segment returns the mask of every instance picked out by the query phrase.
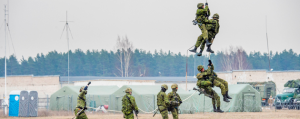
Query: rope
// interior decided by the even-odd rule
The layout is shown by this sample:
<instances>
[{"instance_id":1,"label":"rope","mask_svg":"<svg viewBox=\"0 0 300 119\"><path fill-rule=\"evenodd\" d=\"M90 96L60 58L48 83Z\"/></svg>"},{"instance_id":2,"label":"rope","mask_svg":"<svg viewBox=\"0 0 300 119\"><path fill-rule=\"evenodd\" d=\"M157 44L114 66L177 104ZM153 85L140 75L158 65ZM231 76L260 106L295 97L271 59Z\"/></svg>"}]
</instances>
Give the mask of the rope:
<instances>
[{"instance_id":1,"label":"rope","mask_svg":"<svg viewBox=\"0 0 300 119\"><path fill-rule=\"evenodd\" d=\"M159 108L157 108L154 110L149 112L145 111L140 108L138 109L144 113L153 113ZM195 91L195 92L185 99L184 98L183 102L187 100L193 96L195 94L196 94L197 91ZM122 111L112 110L107 110L105 111L116 112L120 112ZM97 109L101 109L99 108L88 107L86 108Z\"/></svg>"}]
</instances>

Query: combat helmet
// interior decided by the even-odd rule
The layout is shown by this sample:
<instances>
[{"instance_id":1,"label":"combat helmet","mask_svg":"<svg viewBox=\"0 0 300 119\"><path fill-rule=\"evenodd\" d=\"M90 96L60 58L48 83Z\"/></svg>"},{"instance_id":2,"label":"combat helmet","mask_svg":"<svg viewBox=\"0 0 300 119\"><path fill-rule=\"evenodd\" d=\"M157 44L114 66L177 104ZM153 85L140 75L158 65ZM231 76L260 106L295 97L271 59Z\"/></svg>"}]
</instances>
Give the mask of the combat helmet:
<instances>
[{"instance_id":1,"label":"combat helmet","mask_svg":"<svg viewBox=\"0 0 300 119\"><path fill-rule=\"evenodd\" d=\"M219 19L219 14L215 13L213 16L213 18L215 18Z\"/></svg>"},{"instance_id":2,"label":"combat helmet","mask_svg":"<svg viewBox=\"0 0 300 119\"><path fill-rule=\"evenodd\" d=\"M127 93L132 92L132 89L130 88L128 88L124 91Z\"/></svg>"},{"instance_id":3,"label":"combat helmet","mask_svg":"<svg viewBox=\"0 0 300 119\"><path fill-rule=\"evenodd\" d=\"M201 71L201 69L205 67L203 65L199 65L197 68L200 73Z\"/></svg>"},{"instance_id":4,"label":"combat helmet","mask_svg":"<svg viewBox=\"0 0 300 119\"><path fill-rule=\"evenodd\" d=\"M161 88L163 88L167 90L168 90L168 86L165 84L161 85Z\"/></svg>"},{"instance_id":5,"label":"combat helmet","mask_svg":"<svg viewBox=\"0 0 300 119\"><path fill-rule=\"evenodd\" d=\"M178 88L178 85L176 84L172 84L171 88L174 89Z\"/></svg>"},{"instance_id":6,"label":"combat helmet","mask_svg":"<svg viewBox=\"0 0 300 119\"><path fill-rule=\"evenodd\" d=\"M80 93L83 89L84 90L85 87L83 85L80 89Z\"/></svg>"},{"instance_id":7,"label":"combat helmet","mask_svg":"<svg viewBox=\"0 0 300 119\"><path fill-rule=\"evenodd\" d=\"M200 8L198 9L203 8L204 4L202 3L198 3L197 8Z\"/></svg>"}]
</instances>

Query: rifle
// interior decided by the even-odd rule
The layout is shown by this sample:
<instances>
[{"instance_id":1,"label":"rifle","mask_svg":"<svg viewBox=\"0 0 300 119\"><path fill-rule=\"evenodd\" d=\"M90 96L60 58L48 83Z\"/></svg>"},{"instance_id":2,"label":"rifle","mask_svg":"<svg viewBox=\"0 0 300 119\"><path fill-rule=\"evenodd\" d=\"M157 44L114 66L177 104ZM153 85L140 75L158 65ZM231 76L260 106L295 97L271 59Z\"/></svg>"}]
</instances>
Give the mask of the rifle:
<instances>
[{"instance_id":1,"label":"rifle","mask_svg":"<svg viewBox=\"0 0 300 119\"><path fill-rule=\"evenodd\" d=\"M200 88L198 89L194 87L193 90L199 91L200 92L199 95L203 94L208 97L211 98L213 98L213 96L206 93L204 89Z\"/></svg>"},{"instance_id":2,"label":"rifle","mask_svg":"<svg viewBox=\"0 0 300 119\"><path fill-rule=\"evenodd\" d=\"M134 108L131 102L129 97L127 95L126 97L133 108ZM135 110L134 112L137 118L138 119L138 116Z\"/></svg>"},{"instance_id":3,"label":"rifle","mask_svg":"<svg viewBox=\"0 0 300 119\"><path fill-rule=\"evenodd\" d=\"M79 116L79 114L85 109L81 109L80 111L77 111L79 112L75 115L76 116L71 119L77 119L75 118Z\"/></svg>"},{"instance_id":4,"label":"rifle","mask_svg":"<svg viewBox=\"0 0 300 119\"><path fill-rule=\"evenodd\" d=\"M154 114L153 117L157 114L158 110L158 108L154 110Z\"/></svg>"}]
</instances>

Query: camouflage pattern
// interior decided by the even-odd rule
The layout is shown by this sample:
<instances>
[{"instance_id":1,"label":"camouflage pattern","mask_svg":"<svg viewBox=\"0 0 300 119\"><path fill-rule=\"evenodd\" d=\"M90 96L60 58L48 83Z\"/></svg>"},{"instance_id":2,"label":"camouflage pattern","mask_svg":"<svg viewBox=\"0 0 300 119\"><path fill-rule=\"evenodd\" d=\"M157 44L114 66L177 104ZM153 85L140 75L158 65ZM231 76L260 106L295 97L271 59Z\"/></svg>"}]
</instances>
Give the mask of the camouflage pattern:
<instances>
[{"instance_id":1,"label":"camouflage pattern","mask_svg":"<svg viewBox=\"0 0 300 119\"><path fill-rule=\"evenodd\" d=\"M134 117L133 111L136 110L138 110L138 108L135 101L135 98L132 96L131 95L129 92L125 92L127 93L123 96L122 101L122 110L121 110L125 116L126 119L133 119ZM129 98L130 100L127 99ZM127 89L126 91L128 91ZM131 89L130 90L131 92Z\"/></svg>"},{"instance_id":2,"label":"camouflage pattern","mask_svg":"<svg viewBox=\"0 0 300 119\"><path fill-rule=\"evenodd\" d=\"M216 92L209 86L207 86L203 88L207 94L209 94L213 95L212 101L212 105L216 105L216 107L220 107L220 98Z\"/></svg>"},{"instance_id":3,"label":"camouflage pattern","mask_svg":"<svg viewBox=\"0 0 300 119\"><path fill-rule=\"evenodd\" d=\"M174 84L170 87L174 90L172 92L168 93L168 98L170 102L173 101L182 102L181 98L180 97L176 92L178 88L178 85L176 84ZM180 102L179 104L171 104L170 106L173 117L173 119L178 119L178 107L180 106Z\"/></svg>"},{"instance_id":4,"label":"camouflage pattern","mask_svg":"<svg viewBox=\"0 0 300 119\"><path fill-rule=\"evenodd\" d=\"M284 84L284 87L297 88L299 88L300 86L300 79L296 79L298 80L290 80Z\"/></svg>"},{"instance_id":5,"label":"camouflage pattern","mask_svg":"<svg viewBox=\"0 0 300 119\"><path fill-rule=\"evenodd\" d=\"M168 86L165 84L164 84L160 87L164 87L167 91L168 90Z\"/></svg>"},{"instance_id":6,"label":"camouflage pattern","mask_svg":"<svg viewBox=\"0 0 300 119\"><path fill-rule=\"evenodd\" d=\"M86 96L87 92L88 91L84 90L83 91L84 87L82 88L82 86L80 90L82 91L78 94L80 95L77 97L77 105L74 111L75 115L77 115L78 111L85 108L83 107L86 107ZM75 118L78 119L87 119L87 117L84 111L83 111Z\"/></svg>"},{"instance_id":7,"label":"camouflage pattern","mask_svg":"<svg viewBox=\"0 0 300 119\"><path fill-rule=\"evenodd\" d=\"M219 14L215 13L213 16L213 18L219 19Z\"/></svg>"},{"instance_id":8,"label":"camouflage pattern","mask_svg":"<svg viewBox=\"0 0 300 119\"><path fill-rule=\"evenodd\" d=\"M204 5L203 3L198 3L197 6L198 9L202 8Z\"/></svg>"},{"instance_id":9,"label":"camouflage pattern","mask_svg":"<svg viewBox=\"0 0 300 119\"><path fill-rule=\"evenodd\" d=\"M219 23L219 21L214 19L210 19L206 25L206 29L208 33L208 40L211 44L213 39L213 37L214 39L217 34L218 34L220 26ZM205 47L205 39L203 34L201 34L198 38L196 42L195 48L196 47L202 46L199 48L203 51Z\"/></svg>"},{"instance_id":10,"label":"camouflage pattern","mask_svg":"<svg viewBox=\"0 0 300 119\"><path fill-rule=\"evenodd\" d=\"M210 80L213 84L215 86L219 87L221 90L222 95L225 95L226 93L227 90L228 92L228 85L227 81L226 81L222 79L218 78L215 72L213 72L214 68L214 65L211 65L210 67L211 71L210 69L211 73L211 75L209 75L209 82ZM225 86L226 84L226 88Z\"/></svg>"},{"instance_id":11,"label":"camouflage pattern","mask_svg":"<svg viewBox=\"0 0 300 119\"><path fill-rule=\"evenodd\" d=\"M125 93L133 92L132 91L132 89L131 88L127 88L125 91Z\"/></svg>"},{"instance_id":12,"label":"camouflage pattern","mask_svg":"<svg viewBox=\"0 0 300 119\"><path fill-rule=\"evenodd\" d=\"M80 111L82 112L75 118L78 119L88 119L88 118L84 111ZM77 114L81 109L79 108L77 108L74 110L75 114L76 116Z\"/></svg>"},{"instance_id":13,"label":"camouflage pattern","mask_svg":"<svg viewBox=\"0 0 300 119\"><path fill-rule=\"evenodd\" d=\"M197 11L196 12L196 18L197 22L203 24L201 25L198 24L199 29L200 28L203 35L201 36L205 39L208 39L208 32L206 28L206 25L208 21L206 15L209 11L210 12L208 8L208 6L205 6L204 10L202 7L198 7Z\"/></svg>"},{"instance_id":14,"label":"camouflage pattern","mask_svg":"<svg viewBox=\"0 0 300 119\"><path fill-rule=\"evenodd\" d=\"M201 72L202 73L198 73L197 76L198 81L197 82L197 86L200 88L204 89L207 94L209 94L213 96L212 100L212 104L215 105L217 102L217 107L220 107L220 98L216 92L211 88L211 84L212 84L211 82L206 80L205 78L206 77L202 75L206 74L210 74L209 73Z\"/></svg>"},{"instance_id":15,"label":"camouflage pattern","mask_svg":"<svg viewBox=\"0 0 300 119\"><path fill-rule=\"evenodd\" d=\"M157 94L157 102L158 110L159 110L161 114L163 119L168 119L168 111L167 107L171 106L170 105L169 99L168 98L165 92L161 91ZM167 85L162 85L162 87L166 87L167 90Z\"/></svg>"},{"instance_id":16,"label":"camouflage pattern","mask_svg":"<svg viewBox=\"0 0 300 119\"><path fill-rule=\"evenodd\" d=\"M198 71L201 72L201 69L205 67L202 65L198 65L200 66L197 66Z\"/></svg>"}]
</instances>

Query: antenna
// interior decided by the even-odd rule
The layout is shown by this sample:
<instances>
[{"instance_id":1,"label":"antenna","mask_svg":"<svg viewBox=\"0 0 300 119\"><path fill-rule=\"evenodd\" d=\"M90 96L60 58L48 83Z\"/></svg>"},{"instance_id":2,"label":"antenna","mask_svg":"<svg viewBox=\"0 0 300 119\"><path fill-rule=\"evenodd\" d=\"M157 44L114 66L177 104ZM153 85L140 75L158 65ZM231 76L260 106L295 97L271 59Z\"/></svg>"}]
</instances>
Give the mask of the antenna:
<instances>
[{"instance_id":1,"label":"antenna","mask_svg":"<svg viewBox=\"0 0 300 119\"><path fill-rule=\"evenodd\" d=\"M63 29L60 39L61 39L62 36L65 29L66 29L66 36L68 44L68 85L69 83L69 34L68 34L70 30L70 33L73 39L73 37L71 31L69 27L68 22L74 22L72 21L68 21L68 15L66 10L66 21L60 21L62 22L66 22L66 23Z\"/></svg>"},{"instance_id":2,"label":"antenna","mask_svg":"<svg viewBox=\"0 0 300 119\"><path fill-rule=\"evenodd\" d=\"M270 64L270 54L269 49L268 40L267 27L267 15L266 18L266 35L267 43L268 53L269 67L269 71L271 71Z\"/></svg>"},{"instance_id":3,"label":"antenna","mask_svg":"<svg viewBox=\"0 0 300 119\"><path fill-rule=\"evenodd\" d=\"M4 73L5 77L5 93L4 98L5 110L4 108L5 112L4 110L6 116L7 112L6 102L8 102L6 98L7 94L6 90L7 92L6 87L6 81L7 73L6 69L7 71L6 67L7 69L6 60L6 33L7 35L6 31L7 21L6 19L7 15L6 5L4 5L5 9L4 10L4 24L5 38L5 57L4 55L5 63L5 75Z\"/></svg>"}]
</instances>

